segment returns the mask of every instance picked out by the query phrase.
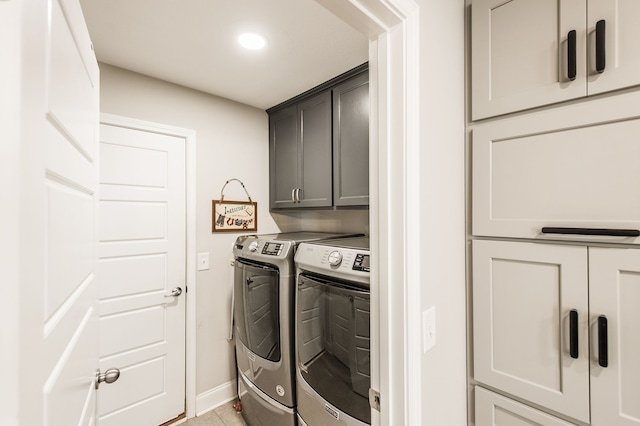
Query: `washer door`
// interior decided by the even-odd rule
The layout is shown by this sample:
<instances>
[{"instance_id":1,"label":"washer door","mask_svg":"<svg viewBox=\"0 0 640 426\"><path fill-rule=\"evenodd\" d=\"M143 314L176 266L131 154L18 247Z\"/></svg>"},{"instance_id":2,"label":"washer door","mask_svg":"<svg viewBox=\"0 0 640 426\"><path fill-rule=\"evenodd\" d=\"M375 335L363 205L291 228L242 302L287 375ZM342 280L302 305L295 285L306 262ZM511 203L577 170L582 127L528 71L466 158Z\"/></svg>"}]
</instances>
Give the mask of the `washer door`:
<instances>
[{"instance_id":1,"label":"washer door","mask_svg":"<svg viewBox=\"0 0 640 426\"><path fill-rule=\"evenodd\" d=\"M304 380L325 400L344 413L366 423L370 423L371 417L368 395L370 384L370 292L349 283L302 273L298 278L296 318L297 324L296 344L297 348L297 366Z\"/></svg>"},{"instance_id":2,"label":"washer door","mask_svg":"<svg viewBox=\"0 0 640 426\"><path fill-rule=\"evenodd\" d=\"M237 338L252 352L261 358L276 362L281 359L279 316L279 272L276 266L251 262L245 259L237 258L235 263L234 286L234 325Z\"/></svg>"}]
</instances>

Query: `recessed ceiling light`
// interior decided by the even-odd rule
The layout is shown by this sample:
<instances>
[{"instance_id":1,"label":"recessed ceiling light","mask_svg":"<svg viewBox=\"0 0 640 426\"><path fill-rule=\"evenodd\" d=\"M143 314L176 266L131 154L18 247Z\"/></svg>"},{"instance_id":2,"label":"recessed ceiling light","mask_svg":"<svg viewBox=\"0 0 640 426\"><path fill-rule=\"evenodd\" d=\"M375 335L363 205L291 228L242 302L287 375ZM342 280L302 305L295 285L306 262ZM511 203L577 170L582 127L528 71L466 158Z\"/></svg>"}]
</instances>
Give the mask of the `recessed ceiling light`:
<instances>
[{"instance_id":1,"label":"recessed ceiling light","mask_svg":"<svg viewBox=\"0 0 640 426\"><path fill-rule=\"evenodd\" d=\"M239 43L244 47L251 50L258 50L264 48L267 44L266 38L258 34L252 33L245 33L240 35L238 39Z\"/></svg>"}]
</instances>

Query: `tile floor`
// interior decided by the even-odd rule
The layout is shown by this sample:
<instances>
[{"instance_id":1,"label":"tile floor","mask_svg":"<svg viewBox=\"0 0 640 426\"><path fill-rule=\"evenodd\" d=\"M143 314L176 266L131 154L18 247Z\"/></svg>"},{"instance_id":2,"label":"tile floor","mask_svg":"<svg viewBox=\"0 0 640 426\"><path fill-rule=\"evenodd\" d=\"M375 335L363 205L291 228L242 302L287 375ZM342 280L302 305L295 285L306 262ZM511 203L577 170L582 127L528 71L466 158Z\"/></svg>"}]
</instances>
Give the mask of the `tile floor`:
<instances>
[{"instance_id":1,"label":"tile floor","mask_svg":"<svg viewBox=\"0 0 640 426\"><path fill-rule=\"evenodd\" d=\"M217 408L206 413L188 420L179 426L247 426L240 413L237 413L233 406L233 402L229 402L222 405Z\"/></svg>"}]
</instances>

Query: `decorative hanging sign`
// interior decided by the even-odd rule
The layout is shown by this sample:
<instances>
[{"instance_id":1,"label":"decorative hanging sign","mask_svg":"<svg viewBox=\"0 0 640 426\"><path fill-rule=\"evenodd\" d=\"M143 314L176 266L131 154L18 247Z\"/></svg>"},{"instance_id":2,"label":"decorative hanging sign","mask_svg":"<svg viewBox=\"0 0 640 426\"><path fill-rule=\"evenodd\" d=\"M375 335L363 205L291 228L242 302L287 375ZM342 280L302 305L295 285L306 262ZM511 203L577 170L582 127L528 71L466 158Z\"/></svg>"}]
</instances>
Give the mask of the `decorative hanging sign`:
<instances>
[{"instance_id":1,"label":"decorative hanging sign","mask_svg":"<svg viewBox=\"0 0 640 426\"><path fill-rule=\"evenodd\" d=\"M257 203L253 202L243 183L239 179L233 178L226 181L221 190L221 195L220 200L212 200L212 215L213 219L212 232L234 232L257 231ZM224 201L224 189L230 181L235 181L239 182L247 195L249 201Z\"/></svg>"}]
</instances>

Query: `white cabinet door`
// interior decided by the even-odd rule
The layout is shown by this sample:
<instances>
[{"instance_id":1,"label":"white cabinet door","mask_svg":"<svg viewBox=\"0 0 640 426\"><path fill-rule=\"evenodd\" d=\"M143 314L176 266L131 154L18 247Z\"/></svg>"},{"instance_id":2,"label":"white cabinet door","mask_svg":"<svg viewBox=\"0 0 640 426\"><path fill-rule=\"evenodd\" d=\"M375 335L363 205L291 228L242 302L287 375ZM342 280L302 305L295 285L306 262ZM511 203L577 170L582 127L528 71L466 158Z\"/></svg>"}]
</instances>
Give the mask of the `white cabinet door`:
<instances>
[{"instance_id":1,"label":"white cabinet door","mask_svg":"<svg viewBox=\"0 0 640 426\"><path fill-rule=\"evenodd\" d=\"M564 421L535 409L477 386L475 388L475 426L530 426L534 425L545 426L569 426L573 424L565 421Z\"/></svg>"},{"instance_id":2,"label":"white cabinet door","mask_svg":"<svg viewBox=\"0 0 640 426\"><path fill-rule=\"evenodd\" d=\"M472 116L474 120L557 102L586 95L586 18L586 0L474 0L472 6ZM575 30L575 49L576 75L572 81L568 76L568 33Z\"/></svg>"},{"instance_id":3,"label":"white cabinet door","mask_svg":"<svg viewBox=\"0 0 640 426\"><path fill-rule=\"evenodd\" d=\"M495 121L474 127L472 137L472 234L483 236L558 239L578 239L584 237L543 232L543 228L578 228L574 231L585 232L592 228L625 231L627 236L590 236L591 241L596 238L618 243L640 243L640 198L630 182L640 182L640 168L637 161L640 156L640 147L636 135L640 134L640 109L633 105L640 105L639 92L558 109ZM618 118L614 115L609 111L618 111Z\"/></svg>"},{"instance_id":4,"label":"white cabinet door","mask_svg":"<svg viewBox=\"0 0 640 426\"><path fill-rule=\"evenodd\" d=\"M582 421L589 422L589 374L587 322L587 249L583 247L528 243L475 240L473 244L473 274L474 376L477 381ZM576 309L578 317L575 325L577 358L570 355L571 326L570 313Z\"/></svg>"},{"instance_id":5,"label":"white cabinet door","mask_svg":"<svg viewBox=\"0 0 640 426\"><path fill-rule=\"evenodd\" d=\"M627 249L589 248L590 324L592 330L591 369L591 409L593 426L640 426L640 310L637 305L640 301L640 249ZM606 318L607 339L603 354L600 349L600 344L605 342L599 323L599 317ZM607 363L603 362L606 353L607 357Z\"/></svg>"},{"instance_id":6,"label":"white cabinet door","mask_svg":"<svg viewBox=\"0 0 640 426\"><path fill-rule=\"evenodd\" d=\"M640 16L640 2L636 0L589 0L588 7L589 37L588 94L591 95L640 84L640 26L637 21ZM598 21L604 21L604 28L600 29L604 36L604 50L601 54L604 61L604 69L600 74L596 69L596 25Z\"/></svg>"}]
</instances>

